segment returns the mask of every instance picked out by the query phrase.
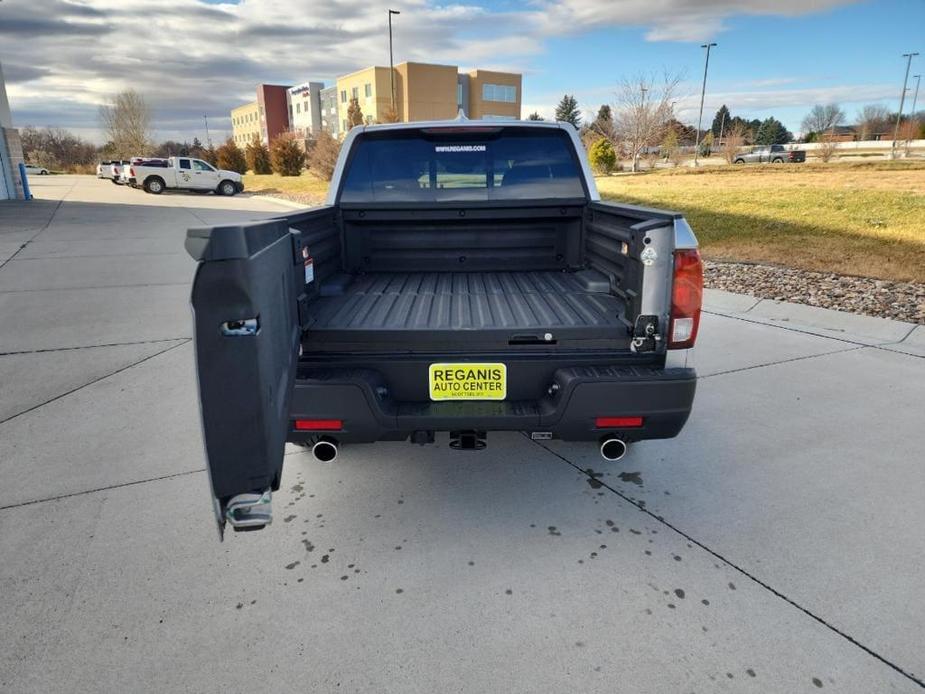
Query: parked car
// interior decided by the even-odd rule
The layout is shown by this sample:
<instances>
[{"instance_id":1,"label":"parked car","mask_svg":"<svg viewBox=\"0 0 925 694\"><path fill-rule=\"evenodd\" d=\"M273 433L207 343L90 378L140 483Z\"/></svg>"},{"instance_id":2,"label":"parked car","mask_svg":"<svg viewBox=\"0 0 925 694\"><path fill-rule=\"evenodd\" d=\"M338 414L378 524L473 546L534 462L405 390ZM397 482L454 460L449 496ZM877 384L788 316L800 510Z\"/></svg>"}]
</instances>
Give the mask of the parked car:
<instances>
[{"instance_id":1,"label":"parked car","mask_svg":"<svg viewBox=\"0 0 925 694\"><path fill-rule=\"evenodd\" d=\"M148 166L143 164L132 166L131 177L148 193L159 194L168 189L190 190L196 192L206 192L213 191L218 194L231 195L242 192L244 188L242 176L235 172L217 169L203 160L186 157L172 157L167 160L167 166Z\"/></svg>"},{"instance_id":2,"label":"parked car","mask_svg":"<svg viewBox=\"0 0 925 694\"><path fill-rule=\"evenodd\" d=\"M27 174L44 175L48 175L49 171L47 168L37 165L26 164L25 167Z\"/></svg>"},{"instance_id":3,"label":"parked car","mask_svg":"<svg viewBox=\"0 0 925 694\"><path fill-rule=\"evenodd\" d=\"M167 159L157 158L132 157L129 161L129 165L121 167L120 172L120 183L123 185L129 185L133 187L137 187L136 177L134 171L136 167L148 167L167 168L169 164Z\"/></svg>"},{"instance_id":4,"label":"parked car","mask_svg":"<svg viewBox=\"0 0 925 694\"><path fill-rule=\"evenodd\" d=\"M451 449L482 449L492 431L518 431L535 440L596 441L605 460L621 459L629 442L677 436L690 416L697 376L687 357L697 338L701 309L703 271L696 238L682 214L601 200L577 131L570 124L526 121L498 124L464 120L358 126L350 130L343 145L324 206L268 220L190 229L185 248L198 263L191 296L203 431L218 529L253 530L271 522L271 494L280 484L286 441L308 446L318 461L334 461L340 446L404 440L419 444L434 443L436 432L448 432Z\"/></svg>"},{"instance_id":5,"label":"parked car","mask_svg":"<svg viewBox=\"0 0 925 694\"><path fill-rule=\"evenodd\" d=\"M749 152L737 154L733 161L735 164L756 163L801 163L805 162L806 154L805 150L787 149L784 145L774 144L776 145L752 147Z\"/></svg>"}]
</instances>

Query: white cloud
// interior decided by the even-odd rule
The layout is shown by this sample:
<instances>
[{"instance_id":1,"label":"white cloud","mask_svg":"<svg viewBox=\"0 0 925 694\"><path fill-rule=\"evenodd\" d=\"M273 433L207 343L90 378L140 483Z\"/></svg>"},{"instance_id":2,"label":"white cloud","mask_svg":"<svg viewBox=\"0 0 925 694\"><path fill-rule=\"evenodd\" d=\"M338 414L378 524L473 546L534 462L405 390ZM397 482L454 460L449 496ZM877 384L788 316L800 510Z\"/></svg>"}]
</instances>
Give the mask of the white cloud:
<instances>
[{"instance_id":1,"label":"white cloud","mask_svg":"<svg viewBox=\"0 0 925 694\"><path fill-rule=\"evenodd\" d=\"M196 0L147 0L143 3L128 3L123 0L32 0L0 4L0 54L17 125L55 125L93 133L99 104L115 92L130 87L142 92L154 107L160 137L202 137L202 115L206 112L220 136L230 128L228 112L234 105L253 98L256 82L291 83L314 79L327 80L369 64L388 64L387 8L403 10L394 22L395 60L438 62L531 72L530 58L543 50L551 37L579 33L604 26L643 26L650 40L703 40L724 29L724 19L736 14L793 15L830 8L845 0L537 0L524 10L494 12L466 0L439 6L439 0L375 0L363 4L350 0L327 0L307 5L290 0L244 0L240 3L205 4ZM529 101L554 104L560 97L528 91ZM610 100L610 88L587 93L591 103ZM524 114L536 109L551 116L551 107L524 105ZM542 83L542 76L533 76L529 86Z\"/></svg>"}]
</instances>

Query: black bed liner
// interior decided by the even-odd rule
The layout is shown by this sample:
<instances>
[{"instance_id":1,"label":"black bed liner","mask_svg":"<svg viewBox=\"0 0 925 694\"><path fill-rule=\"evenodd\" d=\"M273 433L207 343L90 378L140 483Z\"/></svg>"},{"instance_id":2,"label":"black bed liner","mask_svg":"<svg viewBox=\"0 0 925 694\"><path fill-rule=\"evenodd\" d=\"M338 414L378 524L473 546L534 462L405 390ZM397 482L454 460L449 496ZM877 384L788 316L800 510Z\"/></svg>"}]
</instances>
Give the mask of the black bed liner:
<instances>
[{"instance_id":1,"label":"black bed liner","mask_svg":"<svg viewBox=\"0 0 925 694\"><path fill-rule=\"evenodd\" d=\"M577 340L625 340L627 335L623 301L609 292L609 283L605 276L593 270L575 272L542 271L524 272L417 273L405 272L367 274L354 277L340 276L322 289L322 296L314 300L310 309L312 320L304 342L309 349L320 349L334 342L374 340L378 344L424 340L428 343L465 339L466 347L483 338L495 344L560 344Z\"/></svg>"}]
</instances>

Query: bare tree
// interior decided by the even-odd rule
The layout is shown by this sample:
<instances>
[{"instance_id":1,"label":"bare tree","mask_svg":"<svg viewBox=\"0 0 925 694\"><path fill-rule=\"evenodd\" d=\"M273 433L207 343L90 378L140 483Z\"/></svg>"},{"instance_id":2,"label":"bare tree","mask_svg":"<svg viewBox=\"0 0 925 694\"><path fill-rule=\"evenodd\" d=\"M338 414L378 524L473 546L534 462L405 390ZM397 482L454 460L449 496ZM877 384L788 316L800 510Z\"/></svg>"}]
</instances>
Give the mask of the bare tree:
<instances>
[{"instance_id":1,"label":"bare tree","mask_svg":"<svg viewBox=\"0 0 925 694\"><path fill-rule=\"evenodd\" d=\"M837 104L832 103L825 105L816 104L804 118L801 125L804 136L810 132L820 134L832 130L836 126L842 123L845 118L845 113Z\"/></svg>"},{"instance_id":2,"label":"bare tree","mask_svg":"<svg viewBox=\"0 0 925 694\"><path fill-rule=\"evenodd\" d=\"M834 131L829 131L821 135L818 140L819 144L817 151L820 159L825 163L829 162L832 159L839 144L837 137L834 133Z\"/></svg>"},{"instance_id":3,"label":"bare tree","mask_svg":"<svg viewBox=\"0 0 925 694\"><path fill-rule=\"evenodd\" d=\"M681 80L680 76L666 72L659 81L652 75L640 74L622 81L616 97L613 121L613 135L624 143L624 149L630 154L632 161L632 170L637 171L640 156L660 141L666 125L673 117L673 98Z\"/></svg>"},{"instance_id":4,"label":"bare tree","mask_svg":"<svg viewBox=\"0 0 925 694\"><path fill-rule=\"evenodd\" d=\"M739 150L745 143L748 130L747 126L741 122L734 122L726 132L722 143L721 150L726 161L730 164L734 163L736 155L738 154Z\"/></svg>"},{"instance_id":5,"label":"bare tree","mask_svg":"<svg viewBox=\"0 0 925 694\"><path fill-rule=\"evenodd\" d=\"M859 140L868 140L875 134L888 132L891 112L885 105L879 104L870 104L864 106L858 113L857 119L859 127Z\"/></svg>"},{"instance_id":6,"label":"bare tree","mask_svg":"<svg viewBox=\"0 0 925 694\"><path fill-rule=\"evenodd\" d=\"M108 138L113 144L115 155L122 158L146 153L152 142L151 111L143 96L133 90L127 90L114 95L109 102L100 107L100 120Z\"/></svg>"},{"instance_id":7,"label":"bare tree","mask_svg":"<svg viewBox=\"0 0 925 694\"><path fill-rule=\"evenodd\" d=\"M380 122L385 123L395 123L400 121L399 115L397 109L390 104L387 104L381 112L381 117Z\"/></svg>"}]
</instances>

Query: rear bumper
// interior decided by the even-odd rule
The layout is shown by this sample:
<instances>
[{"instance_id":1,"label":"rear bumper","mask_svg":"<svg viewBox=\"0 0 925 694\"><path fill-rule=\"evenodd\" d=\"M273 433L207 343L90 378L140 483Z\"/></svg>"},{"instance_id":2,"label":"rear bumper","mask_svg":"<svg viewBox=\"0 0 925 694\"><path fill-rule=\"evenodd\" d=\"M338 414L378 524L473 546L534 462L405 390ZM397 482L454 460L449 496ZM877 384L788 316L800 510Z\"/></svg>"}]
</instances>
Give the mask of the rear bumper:
<instances>
[{"instance_id":1,"label":"rear bumper","mask_svg":"<svg viewBox=\"0 0 925 694\"><path fill-rule=\"evenodd\" d=\"M689 416L696 388L696 372L689 368L661 368L617 366L585 366L557 369L553 379L555 387L539 401L421 402L400 402L392 399L380 373L369 369L317 369L296 380L291 407L290 430L286 440L303 443L322 432L295 431L295 419L338 419L343 421L343 430L323 432L344 443L365 443L383 440L405 440L414 430L445 431L465 430L549 432L553 438L568 440L596 440L605 434L618 435L626 441L675 437L679 433ZM594 420L601 417L643 416L643 426L625 429L597 429Z\"/></svg>"}]
</instances>

